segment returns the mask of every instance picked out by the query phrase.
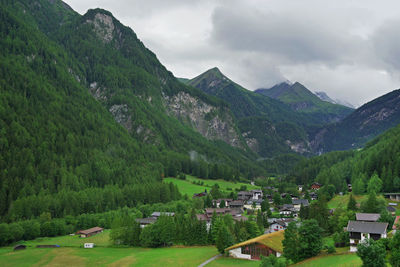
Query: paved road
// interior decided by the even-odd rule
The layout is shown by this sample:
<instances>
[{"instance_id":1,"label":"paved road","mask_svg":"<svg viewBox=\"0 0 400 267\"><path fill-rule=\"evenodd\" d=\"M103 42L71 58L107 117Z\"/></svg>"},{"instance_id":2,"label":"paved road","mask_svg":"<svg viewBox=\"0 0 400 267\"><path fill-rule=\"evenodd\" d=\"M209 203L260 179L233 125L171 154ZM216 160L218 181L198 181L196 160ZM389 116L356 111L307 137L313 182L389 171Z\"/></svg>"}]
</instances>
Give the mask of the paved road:
<instances>
[{"instance_id":1,"label":"paved road","mask_svg":"<svg viewBox=\"0 0 400 267\"><path fill-rule=\"evenodd\" d=\"M211 258L199 265L197 266L200 267L204 267L205 265L218 258L221 256L222 256L222 254L218 254L220 255L217 255Z\"/></svg>"}]
</instances>

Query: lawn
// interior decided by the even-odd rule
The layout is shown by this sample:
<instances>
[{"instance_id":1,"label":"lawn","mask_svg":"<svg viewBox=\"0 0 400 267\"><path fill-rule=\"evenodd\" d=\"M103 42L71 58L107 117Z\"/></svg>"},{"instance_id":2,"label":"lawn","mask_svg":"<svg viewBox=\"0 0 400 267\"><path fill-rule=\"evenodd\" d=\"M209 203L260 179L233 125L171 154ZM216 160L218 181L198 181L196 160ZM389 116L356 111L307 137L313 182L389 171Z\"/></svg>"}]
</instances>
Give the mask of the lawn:
<instances>
[{"instance_id":1,"label":"lawn","mask_svg":"<svg viewBox=\"0 0 400 267\"><path fill-rule=\"evenodd\" d=\"M146 267L157 266L169 267L170 266L197 266L218 253L215 247L208 246L204 247L177 247L152 249L140 248L127 248L99 247L92 249L87 249L75 247L47 248L28 248L22 251L13 252L11 247L0 249L0 265L4 267L13 266L142 266Z\"/></svg>"},{"instance_id":2,"label":"lawn","mask_svg":"<svg viewBox=\"0 0 400 267\"><path fill-rule=\"evenodd\" d=\"M331 199L328 203L328 207L331 209L335 209L339 207L346 208L349 200L349 194L347 194L342 196L338 195L335 195L335 197ZM367 195L363 195L359 196L353 195L357 203L362 203L360 202L367 198Z\"/></svg>"},{"instance_id":3,"label":"lawn","mask_svg":"<svg viewBox=\"0 0 400 267\"><path fill-rule=\"evenodd\" d=\"M171 182L177 185L179 189L182 194L186 194L191 197L193 194L202 192L206 189L209 191L213 185L217 183L220 187L220 191L229 192L233 190L238 189L242 186L246 186L248 190L255 189L259 189L260 187L244 183L237 183L223 180L219 179L218 180L204 179L200 179L186 174L186 180L182 180L175 178L165 178L164 181L167 182ZM201 185L193 184L192 182L202 182L205 184Z\"/></svg>"},{"instance_id":4,"label":"lawn","mask_svg":"<svg viewBox=\"0 0 400 267\"><path fill-rule=\"evenodd\" d=\"M360 258L354 253L347 253L345 254L331 255L323 256L319 256L305 260L306 261L304 261L291 266L301 267L299 266L310 267L320 267L318 266L331 267L339 266L344 267L353 267L362 266L362 262Z\"/></svg>"},{"instance_id":5,"label":"lawn","mask_svg":"<svg viewBox=\"0 0 400 267\"><path fill-rule=\"evenodd\" d=\"M229 257L221 257L213 261L206 265L206 267L221 267L230 266L257 267L261 264L260 263L259 261L253 261L242 259L237 259Z\"/></svg>"}]
</instances>

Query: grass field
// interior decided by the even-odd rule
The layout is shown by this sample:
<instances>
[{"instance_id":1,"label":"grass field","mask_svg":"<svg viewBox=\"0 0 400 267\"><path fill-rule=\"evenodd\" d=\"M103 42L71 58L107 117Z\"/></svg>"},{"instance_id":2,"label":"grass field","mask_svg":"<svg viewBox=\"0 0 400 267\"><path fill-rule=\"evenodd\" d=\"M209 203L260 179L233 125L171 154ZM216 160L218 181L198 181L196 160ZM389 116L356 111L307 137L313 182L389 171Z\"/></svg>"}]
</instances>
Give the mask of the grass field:
<instances>
[{"instance_id":1,"label":"grass field","mask_svg":"<svg viewBox=\"0 0 400 267\"><path fill-rule=\"evenodd\" d=\"M339 207L341 207L346 208L349 200L349 194L347 194L342 196L338 195L337 195L328 202L328 207L331 209L335 209ZM362 203L360 202L367 198L367 195L358 196L354 195L354 197L357 203Z\"/></svg>"},{"instance_id":2,"label":"grass field","mask_svg":"<svg viewBox=\"0 0 400 267\"><path fill-rule=\"evenodd\" d=\"M261 264L260 263L259 261L253 261L241 259L237 259L226 257L221 257L213 261L206 265L206 267L221 267L232 266L251 267L257 267Z\"/></svg>"},{"instance_id":3,"label":"grass field","mask_svg":"<svg viewBox=\"0 0 400 267\"><path fill-rule=\"evenodd\" d=\"M206 188L208 192L213 185L217 183L220 187L220 190L227 192L231 191L228 189L234 190L242 186L246 186L247 190L256 189L260 188L257 186L253 186L249 184L241 183L236 183L223 180L200 179L186 174L186 180L182 180L175 178L165 178L164 181L167 182L171 182L177 185L179 189L182 194L186 194L191 197L193 194L203 192ZM196 185L191 182L203 182L203 185Z\"/></svg>"},{"instance_id":4,"label":"grass field","mask_svg":"<svg viewBox=\"0 0 400 267\"><path fill-rule=\"evenodd\" d=\"M308 267L321 267L319 266L328 267L334 267L338 266L343 267L355 267L362 266L362 262L360 258L354 253L347 253L345 254L335 255L319 256L308 259L302 262L296 264L291 266L301 267L299 266Z\"/></svg>"},{"instance_id":5,"label":"grass field","mask_svg":"<svg viewBox=\"0 0 400 267\"><path fill-rule=\"evenodd\" d=\"M196 266L219 253L214 246L184 247L175 247L151 249L145 248L124 248L112 247L109 238L109 230L88 238L80 238L77 236L67 236L48 238L39 238L35 240L24 242L28 249L14 252L11 247L6 247L0 248L0 266L4 267L13 266L145 266L143 267L158 266L168 267L171 266ZM54 245L52 244L60 245L60 248L36 248L36 245L44 245L42 244ZM82 244L91 242L95 243L96 247L92 249L84 249Z\"/></svg>"}]
</instances>

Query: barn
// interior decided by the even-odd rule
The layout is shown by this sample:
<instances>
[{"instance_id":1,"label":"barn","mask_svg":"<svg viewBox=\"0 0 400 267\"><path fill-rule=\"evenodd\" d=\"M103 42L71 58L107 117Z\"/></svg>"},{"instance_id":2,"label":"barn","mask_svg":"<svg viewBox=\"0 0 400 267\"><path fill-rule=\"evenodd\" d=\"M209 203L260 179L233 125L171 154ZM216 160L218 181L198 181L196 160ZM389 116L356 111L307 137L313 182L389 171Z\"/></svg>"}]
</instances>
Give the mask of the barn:
<instances>
[{"instance_id":1,"label":"barn","mask_svg":"<svg viewBox=\"0 0 400 267\"><path fill-rule=\"evenodd\" d=\"M253 260L258 260L263 256L268 256L272 254L278 257L282 255L283 249L282 242L284 238L284 231L273 232L275 233L265 234L257 237L237 244L227 248L224 250L229 252L229 256L236 258L246 259Z\"/></svg>"},{"instance_id":2,"label":"barn","mask_svg":"<svg viewBox=\"0 0 400 267\"><path fill-rule=\"evenodd\" d=\"M80 235L80 237L84 238L89 237L98 233L99 233L103 232L103 228L99 227L95 227L85 230L81 230L76 233L79 235Z\"/></svg>"}]
</instances>

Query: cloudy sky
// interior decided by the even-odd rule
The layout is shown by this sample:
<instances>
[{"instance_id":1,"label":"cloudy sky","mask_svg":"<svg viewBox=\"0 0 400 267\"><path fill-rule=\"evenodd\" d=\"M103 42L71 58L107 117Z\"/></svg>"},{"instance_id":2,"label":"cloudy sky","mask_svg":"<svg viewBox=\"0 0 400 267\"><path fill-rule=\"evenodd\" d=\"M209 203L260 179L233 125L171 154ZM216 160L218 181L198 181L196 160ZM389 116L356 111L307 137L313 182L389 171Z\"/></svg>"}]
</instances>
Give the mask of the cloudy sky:
<instances>
[{"instance_id":1,"label":"cloudy sky","mask_svg":"<svg viewBox=\"0 0 400 267\"><path fill-rule=\"evenodd\" d=\"M109 10L124 24L131 27L148 48L155 52L162 63L178 77L192 78L208 69L216 66L231 79L249 89L254 90L261 87L267 88L279 82L286 80L301 82L312 91L325 91L333 98L345 100L357 106L400 87L400 2L396 0L339 0L331 1L309 0L136 0L63 0L82 15L89 9L99 7Z\"/></svg>"}]
</instances>

